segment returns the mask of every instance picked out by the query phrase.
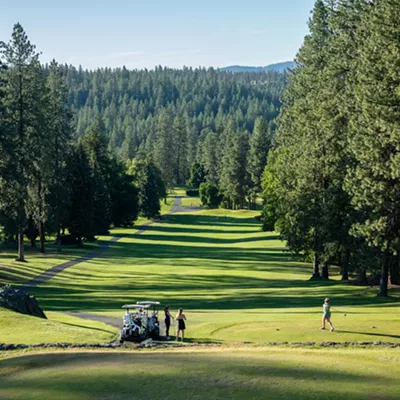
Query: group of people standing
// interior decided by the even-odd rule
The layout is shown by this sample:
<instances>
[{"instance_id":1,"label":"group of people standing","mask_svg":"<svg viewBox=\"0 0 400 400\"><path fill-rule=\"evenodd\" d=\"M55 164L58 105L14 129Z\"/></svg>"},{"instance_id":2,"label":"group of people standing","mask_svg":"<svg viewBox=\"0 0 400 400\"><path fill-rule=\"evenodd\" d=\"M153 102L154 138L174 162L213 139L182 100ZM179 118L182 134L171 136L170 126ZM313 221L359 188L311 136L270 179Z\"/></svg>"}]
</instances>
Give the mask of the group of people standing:
<instances>
[{"instance_id":1,"label":"group of people standing","mask_svg":"<svg viewBox=\"0 0 400 400\"><path fill-rule=\"evenodd\" d=\"M182 342L184 341L184 334L186 327L185 320L186 322L186 317L184 313L182 308L179 308L178 312L175 317L175 318L171 315L170 310L170 306L167 306L164 308L165 318L164 320L166 328L166 339L169 340L169 332L171 324L171 319L175 319L177 322L176 340L179 341L180 333ZM330 327L330 331L334 331L333 325L331 321L331 308L330 299L326 298L323 304L323 310L322 325L321 330L325 330L325 325L327 321Z\"/></svg>"},{"instance_id":2,"label":"group of people standing","mask_svg":"<svg viewBox=\"0 0 400 400\"><path fill-rule=\"evenodd\" d=\"M171 324L171 319L175 319L178 322L177 327L176 336L176 340L180 340L179 339L181 333L181 339L183 343L184 339L184 332L186 328L186 323L185 325L186 317L182 308L179 309L177 314L176 314L175 318L171 315L170 310L170 306L166 306L164 309L165 316L164 323L165 321L166 331L166 337L168 341L169 339L169 331Z\"/></svg>"}]
</instances>

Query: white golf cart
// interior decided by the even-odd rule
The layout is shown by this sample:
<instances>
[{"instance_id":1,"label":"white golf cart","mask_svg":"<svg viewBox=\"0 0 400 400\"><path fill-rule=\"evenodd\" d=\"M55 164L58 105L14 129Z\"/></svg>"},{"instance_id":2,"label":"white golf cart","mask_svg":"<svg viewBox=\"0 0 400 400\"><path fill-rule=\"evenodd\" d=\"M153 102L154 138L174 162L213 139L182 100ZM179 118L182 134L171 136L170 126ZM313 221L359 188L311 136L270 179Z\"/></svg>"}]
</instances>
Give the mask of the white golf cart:
<instances>
[{"instance_id":1,"label":"white golf cart","mask_svg":"<svg viewBox=\"0 0 400 400\"><path fill-rule=\"evenodd\" d=\"M150 338L155 339L159 339L159 332L158 311L160 303L158 302L139 302L136 304L128 304L121 307L126 310L126 312L123 318L123 326L120 335L120 344L125 341L140 342ZM149 316L149 309L152 308L151 314Z\"/></svg>"},{"instance_id":2,"label":"white golf cart","mask_svg":"<svg viewBox=\"0 0 400 400\"><path fill-rule=\"evenodd\" d=\"M154 339L159 339L160 335L160 331L158 315L159 312L160 302L156 301L140 301L136 303L139 305L147 306L149 307L147 315L148 315L148 337ZM150 311L151 308L151 313Z\"/></svg>"}]
</instances>

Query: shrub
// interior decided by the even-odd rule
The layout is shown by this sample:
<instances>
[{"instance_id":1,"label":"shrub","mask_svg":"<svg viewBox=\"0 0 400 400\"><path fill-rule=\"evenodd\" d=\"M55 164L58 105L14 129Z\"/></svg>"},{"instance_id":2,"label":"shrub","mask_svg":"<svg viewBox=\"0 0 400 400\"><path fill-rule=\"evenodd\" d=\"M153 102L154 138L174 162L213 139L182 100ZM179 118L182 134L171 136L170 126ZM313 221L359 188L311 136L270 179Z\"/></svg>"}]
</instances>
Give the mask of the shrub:
<instances>
[{"instance_id":1,"label":"shrub","mask_svg":"<svg viewBox=\"0 0 400 400\"><path fill-rule=\"evenodd\" d=\"M199 190L200 198L203 205L209 208L217 208L220 204L222 200L222 196L219 194L219 190L217 186L209 183L201 183Z\"/></svg>"},{"instance_id":2,"label":"shrub","mask_svg":"<svg viewBox=\"0 0 400 400\"><path fill-rule=\"evenodd\" d=\"M188 190L186 191L186 195L190 197L198 197L199 195L199 190L195 190L191 189L193 190Z\"/></svg>"}]
</instances>

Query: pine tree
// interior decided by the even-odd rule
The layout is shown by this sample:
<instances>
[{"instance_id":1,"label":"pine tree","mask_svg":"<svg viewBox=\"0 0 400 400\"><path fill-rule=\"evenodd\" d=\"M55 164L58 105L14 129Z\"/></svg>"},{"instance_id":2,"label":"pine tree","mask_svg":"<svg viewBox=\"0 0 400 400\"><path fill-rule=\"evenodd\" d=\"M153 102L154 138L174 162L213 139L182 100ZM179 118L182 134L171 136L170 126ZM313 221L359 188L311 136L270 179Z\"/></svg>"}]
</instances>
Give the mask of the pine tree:
<instances>
[{"instance_id":1,"label":"pine tree","mask_svg":"<svg viewBox=\"0 0 400 400\"><path fill-rule=\"evenodd\" d=\"M367 211L364 220L354 225L354 233L366 239L371 246L379 248L384 256L382 266L379 296L387 296L388 274L392 260L400 249L400 177L399 160L400 134L399 130L400 118L400 99L398 87L400 80L399 51L400 25L400 9L397 0L380 0L368 5L368 12L364 18L359 49L359 59L355 84L356 101L361 111L352 115L352 135L350 141L351 150L356 160L355 166L350 170L347 183L347 190L353 195L353 202L358 209Z\"/></svg>"},{"instance_id":2,"label":"pine tree","mask_svg":"<svg viewBox=\"0 0 400 400\"><path fill-rule=\"evenodd\" d=\"M86 133L81 139L81 143L89 162L92 184L91 182L92 196L92 214L93 218L92 229L92 234L86 239L93 240L95 234L103 234L107 233L111 222L111 209L110 186L112 178L109 175L108 167L109 169L110 158L107 147L106 134L104 124L101 118L98 117L89 127Z\"/></svg>"},{"instance_id":3,"label":"pine tree","mask_svg":"<svg viewBox=\"0 0 400 400\"><path fill-rule=\"evenodd\" d=\"M218 182L219 177L218 170L218 163L217 154L218 140L217 135L213 132L209 132L206 136L203 145L202 160L202 164L204 168L206 179L207 182L216 185Z\"/></svg>"},{"instance_id":4,"label":"pine tree","mask_svg":"<svg viewBox=\"0 0 400 400\"><path fill-rule=\"evenodd\" d=\"M223 157L222 164L220 182L220 190L224 197L225 202L228 208L236 209L244 207L244 203L248 190L248 185L249 181L247 171L247 155L249 143L249 135L245 132L236 131L234 136L230 137Z\"/></svg>"},{"instance_id":5,"label":"pine tree","mask_svg":"<svg viewBox=\"0 0 400 400\"><path fill-rule=\"evenodd\" d=\"M69 159L68 166L68 181L70 185L68 218L66 224L70 234L76 237L78 241L80 247L84 238L91 240L94 236L95 228L94 203L93 192L94 192L92 175L89 160L81 142L73 151Z\"/></svg>"},{"instance_id":6,"label":"pine tree","mask_svg":"<svg viewBox=\"0 0 400 400\"><path fill-rule=\"evenodd\" d=\"M24 231L27 226L26 206L28 197L28 186L34 171L33 167L38 149L38 143L37 138L41 135L42 109L42 94L40 84L42 77L42 73L39 63L39 55L35 51L35 46L31 44L25 32L20 24L16 24L13 29L12 37L9 43L0 42L0 54L7 68L5 72L6 78L4 105L6 112L5 118L10 129L9 133L14 154L9 160L8 171L13 171L7 178L7 182L2 186L3 192L2 197L9 200L6 205L7 210L15 221L18 234L18 256L17 261L25 261L24 252Z\"/></svg>"},{"instance_id":7,"label":"pine tree","mask_svg":"<svg viewBox=\"0 0 400 400\"><path fill-rule=\"evenodd\" d=\"M163 109L158 117L157 124L157 136L154 151L154 159L157 166L161 172L163 180L168 188L171 189L176 183L176 144L174 138L173 124L170 112L166 109Z\"/></svg>"},{"instance_id":8,"label":"pine tree","mask_svg":"<svg viewBox=\"0 0 400 400\"><path fill-rule=\"evenodd\" d=\"M147 218L152 219L159 217L160 212L160 200L166 196L166 190L163 182L161 178L161 173L149 157L145 157L132 160L127 162L127 169L138 189L138 200L139 214Z\"/></svg>"},{"instance_id":9,"label":"pine tree","mask_svg":"<svg viewBox=\"0 0 400 400\"><path fill-rule=\"evenodd\" d=\"M271 145L271 140L268 125L264 118L260 117L256 119L253 133L250 139L250 149L248 155L248 171L250 175L251 185L249 196L251 208L255 209L255 204L257 196L261 191L261 180L263 171L267 162L268 152Z\"/></svg>"},{"instance_id":10,"label":"pine tree","mask_svg":"<svg viewBox=\"0 0 400 400\"><path fill-rule=\"evenodd\" d=\"M71 149L71 111L68 102L68 91L62 70L58 64L53 60L49 67L49 75L47 80L48 96L48 112L46 116L48 121L48 136L46 146L46 161L47 165L43 166L48 174L46 179L50 192L48 199L51 210L54 223L54 229L56 233L57 249L61 252L61 218L64 211L67 206L65 188L68 187L66 162Z\"/></svg>"},{"instance_id":11,"label":"pine tree","mask_svg":"<svg viewBox=\"0 0 400 400\"><path fill-rule=\"evenodd\" d=\"M173 125L174 141L176 147L175 150L176 157L175 164L175 182L178 184L185 184L188 177L189 168L188 167L188 132L186 120L184 116L179 115L175 117Z\"/></svg>"},{"instance_id":12,"label":"pine tree","mask_svg":"<svg viewBox=\"0 0 400 400\"><path fill-rule=\"evenodd\" d=\"M279 119L276 143L280 147L275 160L280 160L274 169L278 175L279 189L277 193L279 200L279 214L277 220L280 233L287 241L290 248L295 251L305 251L314 253L314 278L319 278L319 264L324 245L325 232L322 220L325 205L324 196L329 184L326 174L326 168L323 164L326 153L326 144L323 127L319 125L319 119L316 110L325 98L325 93L322 89L325 69L328 62L328 52L331 33L328 22L329 18L328 8L322 0L317 0L309 23L310 33L305 39L304 44L297 57L297 67L291 76L284 98L281 115Z\"/></svg>"},{"instance_id":13,"label":"pine tree","mask_svg":"<svg viewBox=\"0 0 400 400\"><path fill-rule=\"evenodd\" d=\"M188 186L194 189L198 189L201 183L204 182L205 176L204 170L201 164L197 163L193 163L191 167L190 172L190 176L188 182Z\"/></svg>"}]
</instances>

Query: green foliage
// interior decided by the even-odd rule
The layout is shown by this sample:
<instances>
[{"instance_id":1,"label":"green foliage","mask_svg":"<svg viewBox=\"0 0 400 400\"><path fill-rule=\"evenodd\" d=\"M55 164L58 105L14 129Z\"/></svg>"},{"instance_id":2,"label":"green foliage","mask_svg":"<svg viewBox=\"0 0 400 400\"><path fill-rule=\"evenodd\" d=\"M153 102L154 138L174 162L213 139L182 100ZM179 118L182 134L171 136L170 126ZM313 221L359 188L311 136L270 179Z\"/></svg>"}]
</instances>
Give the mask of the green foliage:
<instances>
[{"instance_id":1,"label":"green foliage","mask_svg":"<svg viewBox=\"0 0 400 400\"><path fill-rule=\"evenodd\" d=\"M167 197L165 185L161 177L161 173L149 157L145 158L140 158L131 160L127 162L128 173L132 176L133 181L138 189L138 200L139 214L147 218L157 218L160 213L160 200Z\"/></svg>"},{"instance_id":2,"label":"green foliage","mask_svg":"<svg viewBox=\"0 0 400 400\"><path fill-rule=\"evenodd\" d=\"M398 6L393 0L382 0L375 3L359 0L349 0L338 2L317 0L309 26L311 30L297 56L297 66L289 78L289 84L284 96L275 141L274 157L270 158L264 176L264 219L266 228L270 229L275 225L292 250L315 256L314 277L319 277L319 262L341 264L343 279L348 279L349 270L365 275L367 270L373 273L382 266L380 295L387 295L388 270L393 270L392 276L398 276L397 253L399 249L400 222L398 189L397 152L400 143L396 136L400 119L398 92L394 90L400 79L396 46L399 35L398 20L400 16Z\"/></svg>"},{"instance_id":3,"label":"green foliage","mask_svg":"<svg viewBox=\"0 0 400 400\"><path fill-rule=\"evenodd\" d=\"M250 138L250 148L248 154L248 170L250 177L250 185L251 187L249 196L254 209L256 196L261 192L261 184L262 174L266 164L269 150L271 145L271 136L267 122L262 117L258 117L255 122L254 130L252 135Z\"/></svg>"},{"instance_id":4,"label":"green foliage","mask_svg":"<svg viewBox=\"0 0 400 400\"><path fill-rule=\"evenodd\" d=\"M193 163L190 170L190 177L188 181L188 186L195 189L198 189L201 183L204 182L205 177L204 170L201 164L197 163Z\"/></svg>"},{"instance_id":5,"label":"green foliage","mask_svg":"<svg viewBox=\"0 0 400 400\"><path fill-rule=\"evenodd\" d=\"M30 182L37 182L37 176L40 169L35 161L40 157L41 147L44 132L43 125L43 113L45 98L43 72L40 66L35 48L29 41L25 32L20 24L16 24L13 29L12 37L9 43L0 42L0 56L6 67L2 72L4 86L3 99L4 113L3 122L8 129L9 135L7 139L7 145L2 148L10 153L6 154L7 163L4 165L2 178L4 182L1 186L2 210L14 220L19 237L19 259L24 262L23 233L28 221L26 209L28 198L38 191L34 189L28 190Z\"/></svg>"},{"instance_id":6,"label":"green foliage","mask_svg":"<svg viewBox=\"0 0 400 400\"><path fill-rule=\"evenodd\" d=\"M176 183L178 167L177 169L177 154L176 143L174 135L174 130L172 124L172 119L171 115L167 109L164 109L159 115L157 123L157 133L154 154L155 163L161 172L162 178L166 185L169 189L173 188Z\"/></svg>"},{"instance_id":7,"label":"green foliage","mask_svg":"<svg viewBox=\"0 0 400 400\"><path fill-rule=\"evenodd\" d=\"M262 185L263 205L262 217L263 223L263 231L274 231L278 218L279 197L278 190L279 181L277 175L274 170L274 168L277 162L276 160L279 155L275 152L271 151L269 154L269 161L263 173L261 187Z\"/></svg>"},{"instance_id":8,"label":"green foliage","mask_svg":"<svg viewBox=\"0 0 400 400\"><path fill-rule=\"evenodd\" d=\"M130 175L128 175L125 165L121 162L115 159L111 159L108 166L107 185L109 191L111 203L111 220L114 226L132 226L136 220L139 212L138 199L138 190L134 184Z\"/></svg>"},{"instance_id":9,"label":"green foliage","mask_svg":"<svg viewBox=\"0 0 400 400\"><path fill-rule=\"evenodd\" d=\"M230 121L227 128L227 136L225 140L225 152L222 159L221 166L220 180L219 184L220 190L224 197L224 201L227 208L235 209L244 207L244 202L248 191L249 179L247 169L247 155L249 143L249 136L247 132L242 132L238 130L233 121Z\"/></svg>"},{"instance_id":10,"label":"green foliage","mask_svg":"<svg viewBox=\"0 0 400 400\"><path fill-rule=\"evenodd\" d=\"M217 208L220 204L222 200L222 196L220 195L219 190L217 186L207 182L203 182L200 186L199 191L200 198L203 205L209 208Z\"/></svg>"}]
</instances>

